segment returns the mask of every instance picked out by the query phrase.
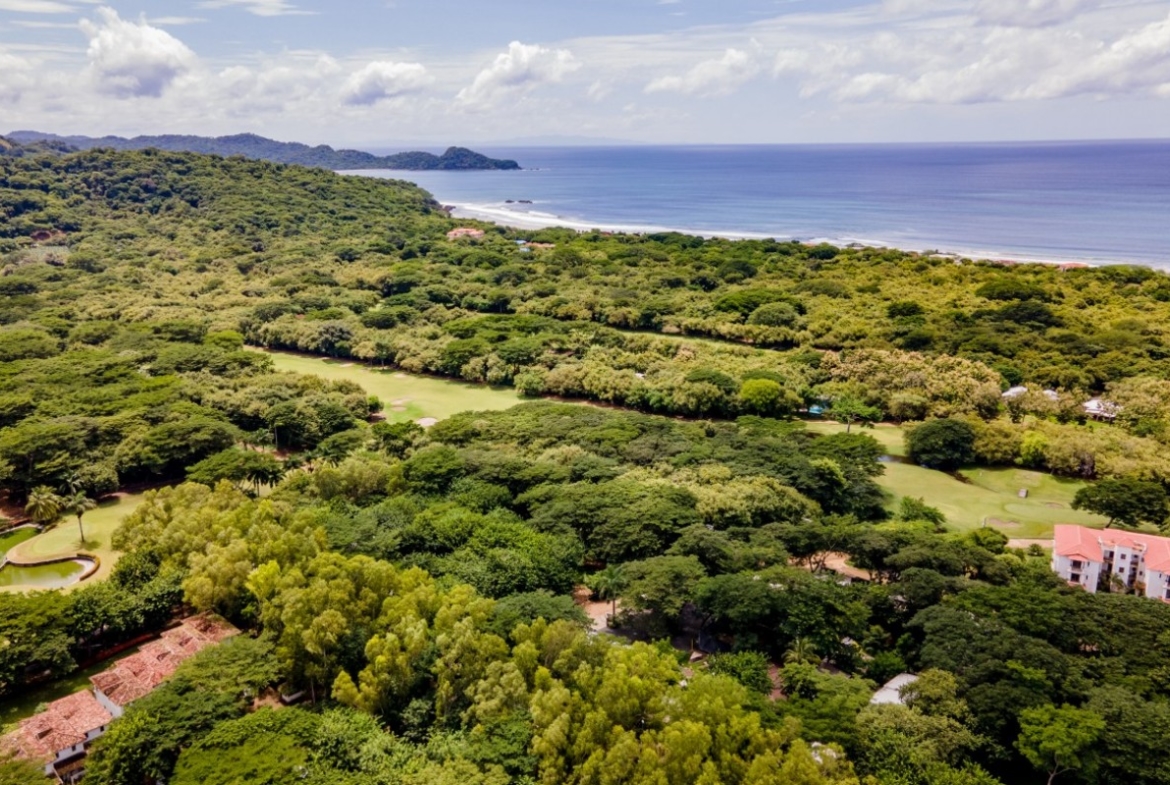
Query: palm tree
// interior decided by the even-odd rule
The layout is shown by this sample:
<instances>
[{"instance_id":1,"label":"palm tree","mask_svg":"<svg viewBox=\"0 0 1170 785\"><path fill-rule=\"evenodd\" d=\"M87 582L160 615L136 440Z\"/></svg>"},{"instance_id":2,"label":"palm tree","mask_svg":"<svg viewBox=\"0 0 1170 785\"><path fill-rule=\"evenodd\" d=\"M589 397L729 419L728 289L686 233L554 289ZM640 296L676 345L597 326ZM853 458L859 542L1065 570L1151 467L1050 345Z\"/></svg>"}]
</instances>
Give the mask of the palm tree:
<instances>
[{"instance_id":1,"label":"palm tree","mask_svg":"<svg viewBox=\"0 0 1170 785\"><path fill-rule=\"evenodd\" d=\"M82 519L85 513L98 507L96 501L90 498L82 491L76 491L69 498L65 500L65 508L77 518L79 530L80 541L83 545L85 541Z\"/></svg>"},{"instance_id":2,"label":"palm tree","mask_svg":"<svg viewBox=\"0 0 1170 785\"><path fill-rule=\"evenodd\" d=\"M591 580L591 587L599 599L612 601L612 612L616 617L616 601L626 587L628 582L622 566L610 564L603 570L595 574Z\"/></svg>"},{"instance_id":3,"label":"palm tree","mask_svg":"<svg viewBox=\"0 0 1170 785\"><path fill-rule=\"evenodd\" d=\"M55 522L60 516L65 504L65 500L55 493L51 487L41 485L35 488L29 493L28 499L25 509L26 514L35 522L41 525L45 525Z\"/></svg>"},{"instance_id":4,"label":"palm tree","mask_svg":"<svg viewBox=\"0 0 1170 785\"><path fill-rule=\"evenodd\" d=\"M252 461L245 471L245 478L252 483L256 494L259 495L260 485L273 486L279 483L285 473L285 466L280 462L263 454L263 459Z\"/></svg>"},{"instance_id":5,"label":"palm tree","mask_svg":"<svg viewBox=\"0 0 1170 785\"><path fill-rule=\"evenodd\" d=\"M799 663L806 663L815 664L819 662L820 658L817 654L811 642L805 638L799 637L794 639L791 646L786 652L784 656L784 660L786 664Z\"/></svg>"}]
</instances>

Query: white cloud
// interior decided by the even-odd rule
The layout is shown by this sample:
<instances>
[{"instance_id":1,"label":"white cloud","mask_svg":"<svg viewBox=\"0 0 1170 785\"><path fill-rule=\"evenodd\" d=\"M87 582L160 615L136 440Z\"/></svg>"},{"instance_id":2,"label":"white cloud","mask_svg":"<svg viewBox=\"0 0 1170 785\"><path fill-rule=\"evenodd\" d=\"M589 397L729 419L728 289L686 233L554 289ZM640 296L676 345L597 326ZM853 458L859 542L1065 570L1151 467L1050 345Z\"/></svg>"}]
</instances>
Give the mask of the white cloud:
<instances>
[{"instance_id":1,"label":"white cloud","mask_svg":"<svg viewBox=\"0 0 1170 785\"><path fill-rule=\"evenodd\" d=\"M601 80L597 80L590 85L586 93L589 98L594 101L602 101L611 94L613 89L612 85Z\"/></svg>"},{"instance_id":2,"label":"white cloud","mask_svg":"<svg viewBox=\"0 0 1170 785\"><path fill-rule=\"evenodd\" d=\"M196 64L196 56L186 45L165 31L143 22L135 23L121 19L114 10L104 7L98 9L98 23L83 19L80 26L90 40L87 52L91 71L100 90L122 98L141 96L159 97L174 80L191 69Z\"/></svg>"},{"instance_id":3,"label":"white cloud","mask_svg":"<svg viewBox=\"0 0 1170 785\"><path fill-rule=\"evenodd\" d=\"M289 111L290 106L313 104L313 111L322 112L327 111L324 105L314 103L314 99L322 94L342 69L334 59L326 55L303 54L299 56L286 56L274 61L269 61L254 69L242 66L235 66L222 70L209 85L210 94L206 100L235 116Z\"/></svg>"},{"instance_id":4,"label":"white cloud","mask_svg":"<svg viewBox=\"0 0 1170 785\"><path fill-rule=\"evenodd\" d=\"M175 16L162 16L158 17L148 17L147 22L152 25L175 26L181 26L206 22L206 19L199 17Z\"/></svg>"},{"instance_id":5,"label":"white cloud","mask_svg":"<svg viewBox=\"0 0 1170 785\"><path fill-rule=\"evenodd\" d=\"M0 52L0 74L5 75L0 81L0 103L14 103L20 99L24 90L31 86L32 65L25 59L12 55Z\"/></svg>"},{"instance_id":6,"label":"white cloud","mask_svg":"<svg viewBox=\"0 0 1170 785\"><path fill-rule=\"evenodd\" d=\"M342 87L342 100L349 105L371 105L385 99L392 99L420 92L432 83L433 79L422 64L384 61L374 61L350 75Z\"/></svg>"},{"instance_id":7,"label":"white cloud","mask_svg":"<svg viewBox=\"0 0 1170 785\"><path fill-rule=\"evenodd\" d=\"M460 91L456 100L466 107L488 108L504 97L525 93L543 84L560 82L565 76L580 67L570 51L565 49L554 50L537 45L526 45L514 40L507 51L498 55L492 64L477 75L471 85Z\"/></svg>"},{"instance_id":8,"label":"white cloud","mask_svg":"<svg viewBox=\"0 0 1170 785\"><path fill-rule=\"evenodd\" d=\"M74 6L53 0L0 0L0 11L22 13L55 14L72 12L76 10Z\"/></svg>"},{"instance_id":9,"label":"white cloud","mask_svg":"<svg viewBox=\"0 0 1170 785\"><path fill-rule=\"evenodd\" d=\"M963 17L945 16L928 23L839 32L810 45L797 43L783 49L775 59L775 74L797 76L804 98L825 94L841 102L879 102L911 104L968 104L1048 100L1086 94L1105 96L1152 93L1170 79L1170 18L1134 25L1141 8L1134 5L1132 18L1105 9L1075 14L1072 3L1056 1L1042 8L1040 3L1012 6L1021 12L1010 23L999 24L957 23ZM1055 6L1072 17L1060 23L1042 24L1041 11L1048 12Z\"/></svg>"},{"instance_id":10,"label":"white cloud","mask_svg":"<svg viewBox=\"0 0 1170 785\"><path fill-rule=\"evenodd\" d=\"M646 86L645 92L677 92L690 95L724 95L730 93L759 73L760 68L755 56L739 49L730 48L719 58L706 60L697 64L681 76L666 76L655 79Z\"/></svg>"},{"instance_id":11,"label":"white cloud","mask_svg":"<svg viewBox=\"0 0 1170 785\"><path fill-rule=\"evenodd\" d=\"M1085 93L1114 94L1146 90L1157 90L1170 80L1170 15L1164 20L1149 24L1134 32L1120 37L1106 45L1098 45L1091 55L1070 63L1065 67L1050 70L1020 92L1019 98L1045 99Z\"/></svg>"},{"instance_id":12,"label":"white cloud","mask_svg":"<svg viewBox=\"0 0 1170 785\"><path fill-rule=\"evenodd\" d=\"M207 0L199 4L199 8L212 9L240 6L254 15L268 17L290 15L306 15L314 13L312 12L301 10L285 0Z\"/></svg>"},{"instance_id":13,"label":"white cloud","mask_svg":"<svg viewBox=\"0 0 1170 785\"><path fill-rule=\"evenodd\" d=\"M974 10L979 19L985 23L1008 26L1035 27L1045 26L1064 22L1074 18L1084 11L1101 6L1099 0L976 0Z\"/></svg>"}]
</instances>

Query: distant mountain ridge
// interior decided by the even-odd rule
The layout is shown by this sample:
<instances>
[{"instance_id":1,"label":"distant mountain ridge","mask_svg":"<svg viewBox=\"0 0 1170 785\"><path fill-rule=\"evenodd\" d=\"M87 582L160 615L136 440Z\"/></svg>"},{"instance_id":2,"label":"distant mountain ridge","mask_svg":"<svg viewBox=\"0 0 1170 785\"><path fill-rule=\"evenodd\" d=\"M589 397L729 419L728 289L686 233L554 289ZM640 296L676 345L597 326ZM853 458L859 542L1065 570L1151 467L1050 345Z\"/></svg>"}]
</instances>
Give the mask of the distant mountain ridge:
<instances>
[{"instance_id":1,"label":"distant mountain ridge","mask_svg":"<svg viewBox=\"0 0 1170 785\"><path fill-rule=\"evenodd\" d=\"M171 151L224 155L239 155L247 158L337 170L376 169L390 169L414 171L439 170L519 170L521 166L514 160L493 159L463 147L450 147L441 155L417 151L380 156L361 151L344 149L338 150L326 145L311 146L293 142L281 142L249 133L218 137L182 135L138 136L130 139L116 136L95 137L58 135L26 130L7 133L7 139L18 144L50 143L63 144L82 150L100 147L127 150L154 148Z\"/></svg>"}]
</instances>

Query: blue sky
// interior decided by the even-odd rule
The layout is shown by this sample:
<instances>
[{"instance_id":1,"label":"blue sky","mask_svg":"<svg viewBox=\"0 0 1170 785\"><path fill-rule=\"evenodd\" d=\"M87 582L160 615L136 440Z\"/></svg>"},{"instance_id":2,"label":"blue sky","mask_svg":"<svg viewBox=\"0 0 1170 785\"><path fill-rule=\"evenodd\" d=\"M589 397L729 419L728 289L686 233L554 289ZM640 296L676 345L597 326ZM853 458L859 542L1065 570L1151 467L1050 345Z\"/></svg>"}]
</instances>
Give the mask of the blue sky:
<instances>
[{"instance_id":1,"label":"blue sky","mask_svg":"<svg viewBox=\"0 0 1170 785\"><path fill-rule=\"evenodd\" d=\"M534 138L550 140L589 137L672 143L873 142L1170 137L1170 0L578 0L182 0L178 2L95 2L91 0L0 0L0 132L20 128L92 134L257 132L277 138L355 146L478 144Z\"/></svg>"}]
</instances>

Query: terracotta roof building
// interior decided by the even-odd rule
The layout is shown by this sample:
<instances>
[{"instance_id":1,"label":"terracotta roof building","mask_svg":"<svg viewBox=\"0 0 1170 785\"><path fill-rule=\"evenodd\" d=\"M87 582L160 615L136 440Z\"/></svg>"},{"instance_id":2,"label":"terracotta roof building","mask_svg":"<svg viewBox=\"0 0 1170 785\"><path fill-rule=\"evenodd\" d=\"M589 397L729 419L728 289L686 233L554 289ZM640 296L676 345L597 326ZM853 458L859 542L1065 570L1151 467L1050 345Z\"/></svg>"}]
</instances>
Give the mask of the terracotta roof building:
<instances>
[{"instance_id":1,"label":"terracotta roof building","mask_svg":"<svg viewBox=\"0 0 1170 785\"><path fill-rule=\"evenodd\" d=\"M20 722L18 729L0 738L0 751L45 764L45 774L67 783L77 782L84 773L86 752L91 742L103 734L112 720L121 716L129 703L147 694L172 675L181 663L205 648L238 634L239 630L218 616L204 614L186 619L114 666L90 679L95 689L76 693L49 704L45 710Z\"/></svg>"},{"instance_id":2,"label":"terracotta roof building","mask_svg":"<svg viewBox=\"0 0 1170 785\"><path fill-rule=\"evenodd\" d=\"M137 653L122 660L113 667L90 678L97 700L116 717L120 717L129 704L149 693L173 674L180 664L208 646L219 642L239 633L238 629L216 616L202 615L186 619L177 627L163 632L159 639L141 647Z\"/></svg>"},{"instance_id":3,"label":"terracotta roof building","mask_svg":"<svg viewBox=\"0 0 1170 785\"><path fill-rule=\"evenodd\" d=\"M451 230L447 234L448 240L469 239L482 239L485 235L485 231L469 227L462 227Z\"/></svg>"},{"instance_id":4,"label":"terracotta roof building","mask_svg":"<svg viewBox=\"0 0 1170 785\"><path fill-rule=\"evenodd\" d=\"M84 756L90 743L104 733L113 716L89 691L82 691L50 703L43 711L20 722L18 728L0 739L0 750L30 760L44 763L46 776L56 776L67 768L72 776L63 778L70 782L78 778L84 770L72 764Z\"/></svg>"},{"instance_id":5,"label":"terracotta roof building","mask_svg":"<svg viewBox=\"0 0 1170 785\"><path fill-rule=\"evenodd\" d=\"M1109 529L1099 531L1080 526L1058 525L1055 529L1052 569L1071 584L1079 586L1090 592L1119 590L1138 593L1147 597L1170 602L1170 538L1125 531Z\"/></svg>"}]
</instances>

